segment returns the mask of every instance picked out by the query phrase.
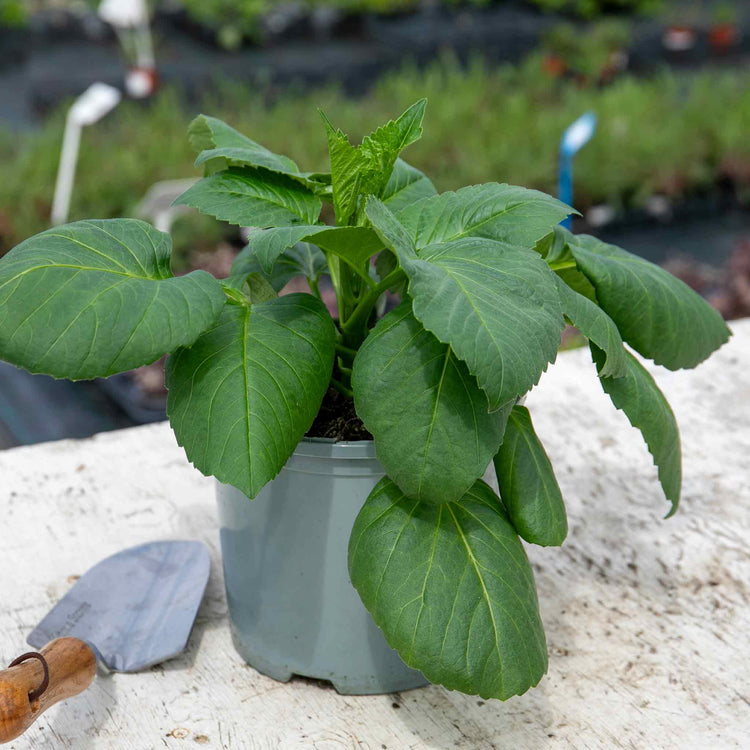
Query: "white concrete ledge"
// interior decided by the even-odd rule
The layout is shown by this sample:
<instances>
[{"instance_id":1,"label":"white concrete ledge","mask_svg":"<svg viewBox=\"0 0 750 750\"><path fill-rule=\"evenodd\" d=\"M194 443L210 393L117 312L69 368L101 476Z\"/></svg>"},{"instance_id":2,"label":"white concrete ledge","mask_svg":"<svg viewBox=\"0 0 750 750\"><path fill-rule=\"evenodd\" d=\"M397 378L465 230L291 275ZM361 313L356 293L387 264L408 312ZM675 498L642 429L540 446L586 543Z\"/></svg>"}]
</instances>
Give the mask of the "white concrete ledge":
<instances>
[{"instance_id":1,"label":"white concrete ledge","mask_svg":"<svg viewBox=\"0 0 750 750\"><path fill-rule=\"evenodd\" d=\"M535 570L551 656L549 673L539 688L506 703L488 702L433 687L393 696L346 697L306 680L279 685L245 665L233 650L227 626L212 483L190 468L166 424L0 452L3 510L0 534L0 658L6 663L24 650L26 634L78 576L108 553L160 537L201 539L211 547L214 561L211 583L186 654L146 673L98 678L88 692L50 710L13 748L137 749L154 748L409 748L529 748L746 748L750 731L750 689L748 680L750 481L750 320L734 324L735 336L717 355L692 373L652 369L673 406L682 430L684 457L684 500L676 518L661 520L669 506L660 494L655 470L640 437L602 393L586 350L563 354L527 401L556 470L567 502L571 531L563 549L528 548Z\"/></svg>"}]
</instances>

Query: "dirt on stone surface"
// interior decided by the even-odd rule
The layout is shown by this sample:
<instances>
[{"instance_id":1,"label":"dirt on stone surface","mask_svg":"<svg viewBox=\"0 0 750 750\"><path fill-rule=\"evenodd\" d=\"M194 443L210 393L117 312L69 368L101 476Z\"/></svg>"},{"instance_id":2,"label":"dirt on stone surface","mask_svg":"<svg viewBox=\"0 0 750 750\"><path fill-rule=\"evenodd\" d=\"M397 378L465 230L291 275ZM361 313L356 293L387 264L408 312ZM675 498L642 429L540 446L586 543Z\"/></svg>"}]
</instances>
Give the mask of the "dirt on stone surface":
<instances>
[{"instance_id":1,"label":"dirt on stone surface","mask_svg":"<svg viewBox=\"0 0 750 750\"><path fill-rule=\"evenodd\" d=\"M356 413L353 400L332 388L329 388L316 418L306 436L333 439L339 441L371 440L372 437Z\"/></svg>"}]
</instances>

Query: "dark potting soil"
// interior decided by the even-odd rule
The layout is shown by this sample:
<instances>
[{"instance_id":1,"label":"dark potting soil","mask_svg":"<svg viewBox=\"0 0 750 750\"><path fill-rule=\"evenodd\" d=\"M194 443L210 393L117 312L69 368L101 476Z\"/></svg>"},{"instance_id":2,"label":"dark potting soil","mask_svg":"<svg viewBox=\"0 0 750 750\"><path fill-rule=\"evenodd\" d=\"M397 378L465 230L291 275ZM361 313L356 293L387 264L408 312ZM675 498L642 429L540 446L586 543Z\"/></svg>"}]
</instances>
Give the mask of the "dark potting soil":
<instances>
[{"instance_id":1,"label":"dark potting soil","mask_svg":"<svg viewBox=\"0 0 750 750\"><path fill-rule=\"evenodd\" d=\"M349 398L332 388L329 388L316 418L312 426L305 436L310 437L327 438L342 441L371 440L372 437L356 413L353 400Z\"/></svg>"}]
</instances>

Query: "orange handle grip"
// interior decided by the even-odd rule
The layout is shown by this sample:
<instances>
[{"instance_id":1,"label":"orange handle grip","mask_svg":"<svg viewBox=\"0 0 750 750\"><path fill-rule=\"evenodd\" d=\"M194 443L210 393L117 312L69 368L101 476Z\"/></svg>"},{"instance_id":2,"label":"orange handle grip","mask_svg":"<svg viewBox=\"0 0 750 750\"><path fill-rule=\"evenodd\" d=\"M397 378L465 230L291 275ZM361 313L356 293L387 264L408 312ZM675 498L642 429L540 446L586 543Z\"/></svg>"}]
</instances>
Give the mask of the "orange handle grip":
<instances>
[{"instance_id":1,"label":"orange handle grip","mask_svg":"<svg viewBox=\"0 0 750 750\"><path fill-rule=\"evenodd\" d=\"M96 655L84 641L71 637L64 637L51 641L40 653L43 659L28 654L23 661L0 672L0 744L8 742L20 736L47 709L58 702L78 694L90 685L96 673Z\"/></svg>"}]
</instances>

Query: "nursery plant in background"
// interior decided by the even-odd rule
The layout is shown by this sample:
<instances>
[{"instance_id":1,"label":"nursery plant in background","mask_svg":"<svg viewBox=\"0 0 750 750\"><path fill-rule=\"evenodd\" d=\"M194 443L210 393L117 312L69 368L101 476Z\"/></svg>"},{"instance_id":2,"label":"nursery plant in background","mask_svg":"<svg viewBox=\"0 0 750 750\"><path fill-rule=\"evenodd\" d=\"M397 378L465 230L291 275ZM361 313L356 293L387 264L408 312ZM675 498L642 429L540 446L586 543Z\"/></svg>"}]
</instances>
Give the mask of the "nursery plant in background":
<instances>
[{"instance_id":1,"label":"nursery plant in background","mask_svg":"<svg viewBox=\"0 0 750 750\"><path fill-rule=\"evenodd\" d=\"M575 78L580 86L595 83L606 83L624 70L628 61L628 48L631 42L632 31L626 21L606 20L592 26L583 36L573 24L565 23L554 26L544 35L542 46L546 53L542 63L545 71L554 77L568 73Z\"/></svg>"},{"instance_id":2,"label":"nursery plant in background","mask_svg":"<svg viewBox=\"0 0 750 750\"><path fill-rule=\"evenodd\" d=\"M218 280L200 270L175 279L170 268L170 237L137 220L83 221L48 230L21 243L0 261L0 356L29 370L70 379L104 377L152 362L168 352L169 417L177 439L197 468L253 498L279 473L328 401L351 403L371 435L385 475L362 504L348 544L351 581L391 646L430 680L467 693L504 699L536 685L547 669L547 652L532 572L522 544L560 545L568 529L562 495L526 408L518 403L555 359L566 318L590 340L594 372L615 404L644 435L672 513L678 507L681 481L680 441L673 414L649 373L624 345L670 369L693 368L727 340L729 332L719 315L685 285L657 266L592 237L573 235L557 226L573 209L540 192L492 182L438 195L428 177L399 158L402 150L421 137L424 100L354 145L324 117L330 155L330 173L302 172L291 159L269 151L218 120L200 115L190 127L190 137L206 175L178 200L232 224L255 227L229 278ZM339 308L334 318L320 299L319 281L329 275ZM311 292L277 296L289 278L300 275L308 280ZM382 294L395 288L404 299L396 309L380 318ZM480 479L494 461L500 496ZM321 213L335 218L335 226L321 223Z\"/></svg>"},{"instance_id":3,"label":"nursery plant in background","mask_svg":"<svg viewBox=\"0 0 750 750\"><path fill-rule=\"evenodd\" d=\"M0 27L6 26L11 28L24 26L27 20L27 13L24 4L19 0L0 0Z\"/></svg>"},{"instance_id":4,"label":"nursery plant in background","mask_svg":"<svg viewBox=\"0 0 750 750\"><path fill-rule=\"evenodd\" d=\"M367 97L352 102L330 88L282 94L269 108L261 91L243 86L217 85L219 101L204 104L243 131L268 134L267 146L317 170L327 169L327 147L316 128L298 128L321 101L338 122L347 122L360 136L368 132L372 122L384 121L403 103L430 96L430 135L409 150L410 163L428 173L440 192L497 178L552 193L556 190L556 153L561 131L588 108L597 112L599 135L582 153L576 166L576 199L579 210L604 202L625 211L642 209L653 195L667 196L676 206L697 192L706 191L714 201L727 188L738 204L746 205L750 196L750 143L746 137L746 123L750 117L750 89L736 71L709 71L690 75L689 81L668 73L644 80L622 75L607 86L582 88L567 78L554 83L540 71L541 61L533 55L523 65L493 69L477 60L464 70L456 61L442 60L423 70L405 69L385 75ZM193 158L187 140L171 135L186 130L192 118L174 90L163 90L147 110L131 101L120 105L117 116L86 135L80 156L71 211L72 218L137 216L136 204L155 181L193 175ZM0 254L48 226L52 187L58 166L64 114L62 110L38 131L21 135L0 129L0 161L8 165L0 189ZM187 231L172 233L182 272L189 264L191 247L181 241L188 234L203 248L216 243L217 233L234 238L238 230L204 215L197 224L186 215L177 222L191 225ZM455 132L471 131L471 138L455 139ZM497 122L503 120L503 138L497 138ZM658 129L646 127L655 120L661 124ZM101 171L104 160L111 168Z\"/></svg>"}]
</instances>

